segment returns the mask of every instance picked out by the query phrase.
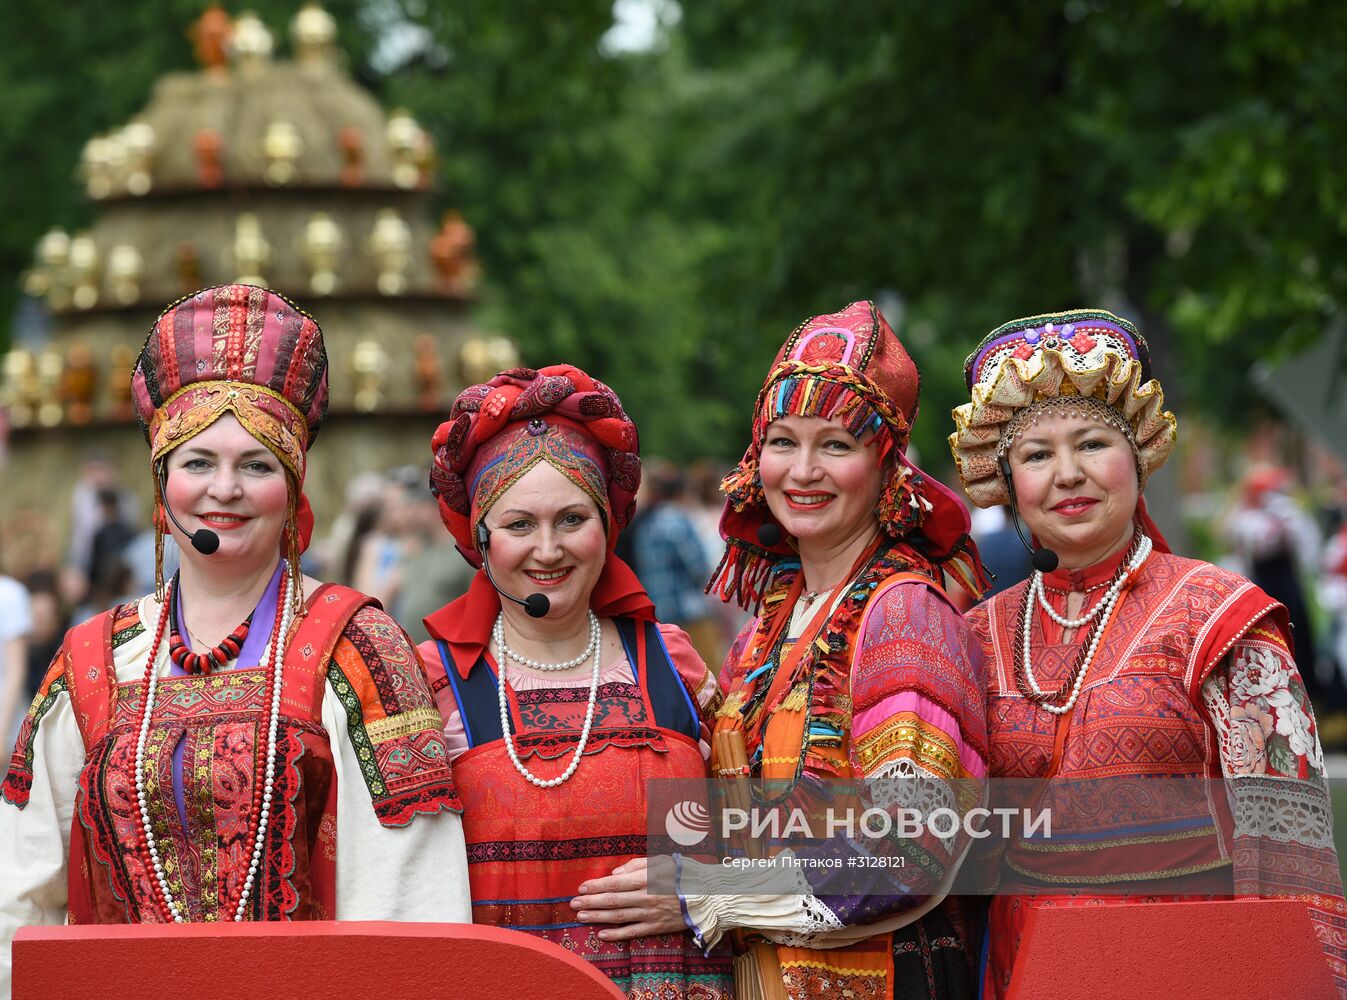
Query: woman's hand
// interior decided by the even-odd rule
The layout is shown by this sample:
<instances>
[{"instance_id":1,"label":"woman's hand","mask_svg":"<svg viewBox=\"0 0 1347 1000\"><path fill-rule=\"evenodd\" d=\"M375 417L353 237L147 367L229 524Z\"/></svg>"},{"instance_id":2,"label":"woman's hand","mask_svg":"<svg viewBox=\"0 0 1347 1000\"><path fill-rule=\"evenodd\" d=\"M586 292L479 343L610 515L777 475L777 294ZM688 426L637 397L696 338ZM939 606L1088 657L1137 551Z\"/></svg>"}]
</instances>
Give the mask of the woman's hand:
<instances>
[{"instance_id":1,"label":"woman's hand","mask_svg":"<svg viewBox=\"0 0 1347 1000\"><path fill-rule=\"evenodd\" d=\"M649 872L657 870L662 881L672 885L672 862L666 858L649 859L642 857L629 861L615 869L612 875L583 883L571 905L577 911L577 919L585 923L614 925L599 931L597 936L606 941L621 941L649 935L681 932L688 929L683 917L679 896L673 894L649 895L647 891Z\"/></svg>"}]
</instances>

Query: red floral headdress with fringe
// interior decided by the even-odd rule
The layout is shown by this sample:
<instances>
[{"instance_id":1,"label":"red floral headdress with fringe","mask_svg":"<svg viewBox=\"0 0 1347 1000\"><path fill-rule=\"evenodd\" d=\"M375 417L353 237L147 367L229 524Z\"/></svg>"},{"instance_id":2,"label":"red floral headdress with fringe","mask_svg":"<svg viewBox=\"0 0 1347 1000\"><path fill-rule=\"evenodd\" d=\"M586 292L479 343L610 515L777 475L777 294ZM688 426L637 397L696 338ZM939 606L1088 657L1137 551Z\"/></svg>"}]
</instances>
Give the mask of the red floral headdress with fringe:
<instances>
[{"instance_id":1,"label":"red floral headdress with fringe","mask_svg":"<svg viewBox=\"0 0 1347 1000\"><path fill-rule=\"evenodd\" d=\"M771 519L759 474L759 459L770 422L787 415L820 417L841 422L856 439L872 431L879 433L881 455L893 454L892 471L884 484L875 513L888 536L908 539L932 562L941 565L976 598L989 585L969 533L970 523L966 507L952 492L909 462L904 454L918 407L920 380L918 369L874 303L861 300L836 313L811 317L794 330L780 350L755 403L751 443L737 467L721 484L727 500L720 527L727 549L706 590L749 610L760 602L774 567L795 553L793 538L766 545L758 530Z\"/></svg>"}]
</instances>

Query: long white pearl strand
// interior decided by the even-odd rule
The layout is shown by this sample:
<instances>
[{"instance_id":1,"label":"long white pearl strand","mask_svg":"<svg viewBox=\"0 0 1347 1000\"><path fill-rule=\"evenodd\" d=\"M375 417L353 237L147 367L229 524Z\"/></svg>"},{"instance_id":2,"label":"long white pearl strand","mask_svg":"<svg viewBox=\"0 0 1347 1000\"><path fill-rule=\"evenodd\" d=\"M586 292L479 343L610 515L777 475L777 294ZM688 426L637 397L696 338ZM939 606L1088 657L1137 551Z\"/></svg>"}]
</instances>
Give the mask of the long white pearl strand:
<instances>
[{"instance_id":1,"label":"long white pearl strand","mask_svg":"<svg viewBox=\"0 0 1347 1000\"><path fill-rule=\"evenodd\" d=\"M148 682L141 726L138 736L135 758L135 790L148 852L155 875L169 913L175 923L185 923L186 919L173 899L157 850L145 793L144 758L158 678L156 667L157 647L149 651L147 666ZM272 659L272 682L273 692L269 715L266 770L263 795L252 857L234 917L236 923L243 920L248 898L253 887L267 828L274 783L276 746L282 679L283 656L278 652ZM284 643L293 619L292 602L283 598L278 602L280 614L280 627L274 631L263 651L261 661L266 663L274 648ZM291 582L287 571L282 588L283 596ZM166 615L169 603L167 595L160 615Z\"/></svg>"},{"instance_id":2,"label":"long white pearl strand","mask_svg":"<svg viewBox=\"0 0 1347 1000\"><path fill-rule=\"evenodd\" d=\"M1153 544L1148 536L1142 534L1136 550L1125 569L1108 589L1091 613L1078 620L1066 619L1045 603L1043 604L1054 620L1065 627L1076 628L1098 615L1102 615L1101 622L1106 622L1118 600L1126 581L1141 566L1152 551ZM1061 706L1038 702L1040 707L1053 715L1063 715L1071 711L1079 696L1103 633L1103 628L1095 628L1089 636L1086 654L1074 680L1069 697ZM1031 661L1031 624L1026 621L1023 631L1021 654L1024 673L1032 691L1037 697L1046 697L1047 693L1041 689L1033 673ZM1043 574L1036 570L1030 585L1042 600Z\"/></svg>"},{"instance_id":3,"label":"long white pearl strand","mask_svg":"<svg viewBox=\"0 0 1347 1000\"><path fill-rule=\"evenodd\" d=\"M500 653L498 685L498 696L501 727L508 756L521 776L539 788L549 788L561 785L576 772L589 738L596 705L601 663L601 628L598 618L590 610L591 639L586 651L593 650L591 685L586 713L580 738L572 759L566 770L557 777L545 780L537 777L519 759L512 739L506 689L506 666L509 659L536 666L533 662L522 658L510 651L503 641L503 614L499 615L493 627L493 637ZM556 664L541 669L561 669ZM578 660L568 665L577 665Z\"/></svg>"},{"instance_id":4,"label":"long white pearl strand","mask_svg":"<svg viewBox=\"0 0 1347 1000\"><path fill-rule=\"evenodd\" d=\"M522 656L506 644L504 636L503 621L503 614L499 614L493 626L493 639L502 653L517 663L542 671L560 671L575 667L590 657L599 641L600 631L598 620L593 611L589 609L590 639L585 648L576 656L566 661L554 663L545 663Z\"/></svg>"}]
</instances>

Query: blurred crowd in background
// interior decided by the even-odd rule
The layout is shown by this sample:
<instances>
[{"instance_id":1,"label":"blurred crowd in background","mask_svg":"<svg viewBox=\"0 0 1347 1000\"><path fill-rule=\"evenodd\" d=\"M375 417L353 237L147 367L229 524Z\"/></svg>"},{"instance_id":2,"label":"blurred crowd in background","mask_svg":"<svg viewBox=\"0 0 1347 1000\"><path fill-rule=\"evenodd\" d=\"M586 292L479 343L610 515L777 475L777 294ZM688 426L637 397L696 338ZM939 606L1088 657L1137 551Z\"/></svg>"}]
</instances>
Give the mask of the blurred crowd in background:
<instances>
[{"instance_id":1,"label":"blurred crowd in background","mask_svg":"<svg viewBox=\"0 0 1347 1000\"><path fill-rule=\"evenodd\" d=\"M86 453L70 497L69 530L60 559L26 559L18 553L42 550L13 545L16 532L43 536L68 519L31 511L0 538L0 723L9 741L69 627L102 610L154 591L154 534L149 515L107 455ZM1287 607L1306 685L1316 708L1324 749L1347 752L1347 476L1312 493L1289 468L1257 464L1211 513L1211 538L1221 551L1205 554L1247 576ZM305 572L320 579L347 584L378 599L418 642L424 638L421 619L466 591L474 572L443 528L422 467L403 466L383 473L359 472L347 484L344 507L304 555ZM745 619L744 612L705 594L703 588L721 557L719 482L727 469L707 460L682 467L657 458L646 460L636 521L619 541L618 554L635 569L656 605L658 618L684 628L707 663L719 664ZM1004 509L974 510L973 532L998 591L1013 584L1031 572L1027 553ZM177 567L172 538L166 539L166 573Z\"/></svg>"}]
</instances>

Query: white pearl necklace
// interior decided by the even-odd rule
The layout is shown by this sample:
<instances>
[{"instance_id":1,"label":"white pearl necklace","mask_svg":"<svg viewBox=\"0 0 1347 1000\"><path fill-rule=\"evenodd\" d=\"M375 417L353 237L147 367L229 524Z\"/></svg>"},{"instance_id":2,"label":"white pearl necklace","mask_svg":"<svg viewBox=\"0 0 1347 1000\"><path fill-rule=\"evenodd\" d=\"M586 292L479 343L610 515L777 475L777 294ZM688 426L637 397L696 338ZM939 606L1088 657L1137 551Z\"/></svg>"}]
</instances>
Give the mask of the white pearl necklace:
<instances>
[{"instance_id":1,"label":"white pearl necklace","mask_svg":"<svg viewBox=\"0 0 1347 1000\"><path fill-rule=\"evenodd\" d=\"M503 612L499 614L493 626L493 639L503 654L518 663L540 671L561 671L575 667L590 657L599 641L600 631L598 620L593 611L589 609L590 639L585 648L576 656L566 661L554 663L544 663L522 656L507 645L505 641L503 623Z\"/></svg>"},{"instance_id":2,"label":"white pearl necklace","mask_svg":"<svg viewBox=\"0 0 1347 1000\"><path fill-rule=\"evenodd\" d=\"M570 764L563 773L552 779L540 779L529 770L518 757L512 738L506 690L506 666L509 658L528 665L535 665L517 656L503 644L502 616L498 618L493 628L493 636L500 652L498 685L498 696L501 727L508 756L521 776L539 788L549 788L561 785L576 772L588 741L593 722L600 676L601 648L600 640L601 630L598 618L590 610L591 639L586 651L593 650L592 678L586 714L579 741ZM541 669L561 669L555 665Z\"/></svg>"},{"instance_id":3,"label":"white pearl necklace","mask_svg":"<svg viewBox=\"0 0 1347 1000\"><path fill-rule=\"evenodd\" d=\"M278 602L278 624L263 651L261 662L271 659L273 692L270 706L264 788L250 863L233 919L242 923L260 862L269 818L274 785L276 744L282 684L283 655L274 652L288 634L293 620L293 601L283 599ZM157 645L149 651L146 669L148 680L141 724L135 753L135 790L147 849L156 879L170 916L175 923L188 922L172 896L165 871L159 858L145 792L144 759L158 679L156 668ZM166 593L160 616L166 616L170 602ZM283 594L291 581L287 570L282 586Z\"/></svg>"},{"instance_id":4,"label":"white pearl necklace","mask_svg":"<svg viewBox=\"0 0 1347 1000\"><path fill-rule=\"evenodd\" d=\"M1152 551L1153 543L1148 536L1142 534L1135 552L1127 564L1126 571L1120 574L1090 613L1079 619L1068 619L1056 613L1043 599L1043 573L1035 570L1030 584L1031 592L1037 594L1039 602L1057 623L1068 628L1077 628L1100 615L1100 626L1091 630L1085 656L1074 680L1068 699L1061 706L1038 702L1039 707L1054 715L1064 715L1071 711L1078 699L1104 630L1102 626L1107 622L1126 582L1144 562ZM1031 660L1031 622L1025 621L1020 652L1024 675L1033 693L1040 698L1049 696L1040 687L1034 675Z\"/></svg>"},{"instance_id":5,"label":"white pearl necklace","mask_svg":"<svg viewBox=\"0 0 1347 1000\"><path fill-rule=\"evenodd\" d=\"M1143 535L1138 543L1138 548L1128 566L1128 572L1118 576L1110 583L1105 593L1089 612L1076 619L1070 619L1057 612L1046 599L1043 572L1035 571L1031 579L1031 588L1041 608L1058 624L1065 628L1072 629L1079 628L1087 624L1097 616L1111 598L1114 603L1129 574L1149 555L1153 544L1149 537Z\"/></svg>"}]
</instances>

